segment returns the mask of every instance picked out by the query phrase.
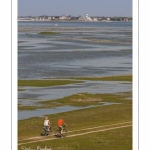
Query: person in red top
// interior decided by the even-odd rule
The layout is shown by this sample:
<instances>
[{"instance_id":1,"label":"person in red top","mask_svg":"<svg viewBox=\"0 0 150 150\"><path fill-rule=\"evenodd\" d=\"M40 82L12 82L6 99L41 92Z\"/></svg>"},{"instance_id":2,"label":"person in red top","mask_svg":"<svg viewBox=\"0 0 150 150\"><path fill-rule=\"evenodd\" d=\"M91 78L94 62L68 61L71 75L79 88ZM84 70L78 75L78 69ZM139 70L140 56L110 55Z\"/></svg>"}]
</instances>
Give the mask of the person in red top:
<instances>
[{"instance_id":1,"label":"person in red top","mask_svg":"<svg viewBox=\"0 0 150 150\"><path fill-rule=\"evenodd\" d=\"M61 134L62 136L63 129L63 125L67 126L63 119L61 118L63 117L60 117L57 122L57 126L58 126L60 130L61 128Z\"/></svg>"}]
</instances>

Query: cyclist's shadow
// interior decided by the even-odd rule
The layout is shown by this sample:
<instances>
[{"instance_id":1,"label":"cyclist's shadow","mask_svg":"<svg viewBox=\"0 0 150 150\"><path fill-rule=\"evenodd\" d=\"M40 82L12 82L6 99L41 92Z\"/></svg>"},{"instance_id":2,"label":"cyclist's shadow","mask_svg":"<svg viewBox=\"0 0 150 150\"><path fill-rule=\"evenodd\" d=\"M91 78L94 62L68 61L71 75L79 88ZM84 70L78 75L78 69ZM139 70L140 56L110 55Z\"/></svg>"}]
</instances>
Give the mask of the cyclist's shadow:
<instances>
[{"instance_id":1,"label":"cyclist's shadow","mask_svg":"<svg viewBox=\"0 0 150 150\"><path fill-rule=\"evenodd\" d=\"M61 138L62 136L58 134L52 135L56 138Z\"/></svg>"}]
</instances>

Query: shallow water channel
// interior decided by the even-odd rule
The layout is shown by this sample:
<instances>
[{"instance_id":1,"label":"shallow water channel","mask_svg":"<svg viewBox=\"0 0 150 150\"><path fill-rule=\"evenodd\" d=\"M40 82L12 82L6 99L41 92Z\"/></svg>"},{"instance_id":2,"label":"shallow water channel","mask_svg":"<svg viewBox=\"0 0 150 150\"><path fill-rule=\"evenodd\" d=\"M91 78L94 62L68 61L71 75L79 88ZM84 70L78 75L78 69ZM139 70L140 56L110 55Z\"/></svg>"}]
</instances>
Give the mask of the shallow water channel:
<instances>
[{"instance_id":1,"label":"shallow water channel","mask_svg":"<svg viewBox=\"0 0 150 150\"><path fill-rule=\"evenodd\" d=\"M121 103L106 102L100 102L100 105L92 105L84 107L67 106L61 106L52 108L44 109L29 110L27 111L20 111L18 116L18 120L21 120L33 117L38 117L36 116L41 117L42 117L47 114L54 114L63 112L77 110L89 108L103 106L111 105L115 104L119 104Z\"/></svg>"},{"instance_id":2,"label":"shallow water channel","mask_svg":"<svg viewBox=\"0 0 150 150\"><path fill-rule=\"evenodd\" d=\"M26 106L37 106L36 102L48 100L53 100L58 98L62 98L74 94L87 92L92 94L101 93L101 94L108 93L112 93L125 92L132 91L132 85L130 82L110 81L86 81L83 83L77 84L61 85L63 86L45 87L44 88L38 87L19 87L24 91L19 91L18 94L18 99L19 97L18 103L19 105ZM83 109L91 107L98 107L96 106L81 107L67 106L60 106L62 107L58 107L47 109L37 109L29 111L30 110L24 111L18 111L18 120L26 119L32 117L40 116L40 117L47 114L52 114L74 110ZM107 104L105 103L106 104L104 104L100 106L104 106ZM115 104L113 103L109 103L110 105Z\"/></svg>"}]
</instances>

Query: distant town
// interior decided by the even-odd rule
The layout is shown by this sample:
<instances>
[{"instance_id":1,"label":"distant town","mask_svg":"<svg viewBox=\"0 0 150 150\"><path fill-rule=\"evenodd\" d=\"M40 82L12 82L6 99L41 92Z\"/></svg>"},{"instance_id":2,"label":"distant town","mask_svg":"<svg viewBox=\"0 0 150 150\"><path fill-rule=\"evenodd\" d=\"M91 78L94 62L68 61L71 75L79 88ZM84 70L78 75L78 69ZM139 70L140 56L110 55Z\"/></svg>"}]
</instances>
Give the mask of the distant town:
<instances>
[{"instance_id":1,"label":"distant town","mask_svg":"<svg viewBox=\"0 0 150 150\"><path fill-rule=\"evenodd\" d=\"M33 16L20 16L18 17L18 21L90 21L88 22L93 21L103 21L107 22L114 21L132 21L132 17L107 17L101 16L103 17L95 16L89 16L87 13L85 16L81 16L75 17L70 15L68 16L64 15L60 16L46 16L48 15L36 16L37 17Z\"/></svg>"}]
</instances>

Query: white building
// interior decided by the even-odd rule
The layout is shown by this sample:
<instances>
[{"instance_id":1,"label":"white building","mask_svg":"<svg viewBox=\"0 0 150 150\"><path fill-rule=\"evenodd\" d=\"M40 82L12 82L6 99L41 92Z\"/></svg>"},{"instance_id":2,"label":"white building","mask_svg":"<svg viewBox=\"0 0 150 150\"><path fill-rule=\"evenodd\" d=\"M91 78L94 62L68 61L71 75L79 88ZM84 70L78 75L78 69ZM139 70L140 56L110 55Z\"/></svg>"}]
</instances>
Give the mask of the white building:
<instances>
[{"instance_id":1,"label":"white building","mask_svg":"<svg viewBox=\"0 0 150 150\"><path fill-rule=\"evenodd\" d=\"M61 20L67 20L69 18L67 16L63 15L62 16L58 18Z\"/></svg>"},{"instance_id":2,"label":"white building","mask_svg":"<svg viewBox=\"0 0 150 150\"><path fill-rule=\"evenodd\" d=\"M51 17L48 17L48 20L51 20Z\"/></svg>"},{"instance_id":3,"label":"white building","mask_svg":"<svg viewBox=\"0 0 150 150\"><path fill-rule=\"evenodd\" d=\"M93 21L98 21L97 18L93 18Z\"/></svg>"},{"instance_id":4,"label":"white building","mask_svg":"<svg viewBox=\"0 0 150 150\"><path fill-rule=\"evenodd\" d=\"M79 17L79 20L84 21L92 21L92 20L88 15L87 13L85 16L83 16Z\"/></svg>"},{"instance_id":5,"label":"white building","mask_svg":"<svg viewBox=\"0 0 150 150\"><path fill-rule=\"evenodd\" d=\"M86 20L88 21L92 21L92 20L88 15L87 13L86 16Z\"/></svg>"}]
</instances>

